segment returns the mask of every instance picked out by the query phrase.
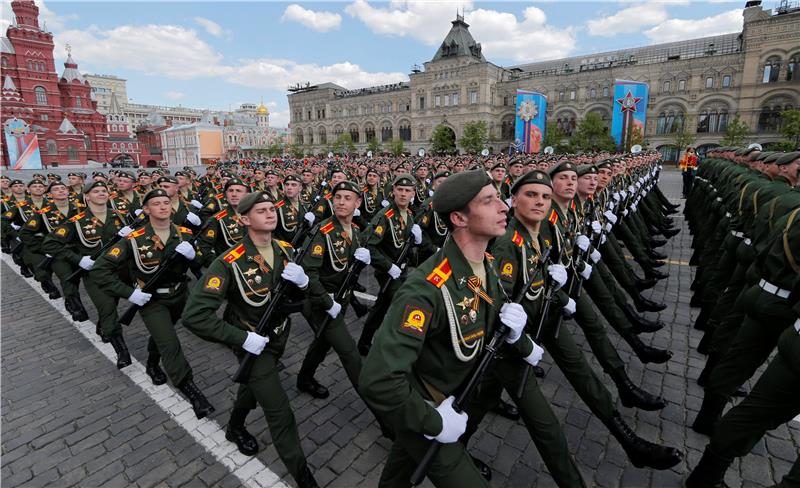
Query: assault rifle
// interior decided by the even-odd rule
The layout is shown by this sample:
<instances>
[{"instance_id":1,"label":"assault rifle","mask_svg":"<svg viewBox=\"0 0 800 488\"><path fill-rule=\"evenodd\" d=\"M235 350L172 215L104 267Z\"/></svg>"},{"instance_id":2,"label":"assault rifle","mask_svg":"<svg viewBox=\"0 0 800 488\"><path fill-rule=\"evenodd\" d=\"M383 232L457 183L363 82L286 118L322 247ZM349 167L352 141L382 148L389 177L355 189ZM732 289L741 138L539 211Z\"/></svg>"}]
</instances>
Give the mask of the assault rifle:
<instances>
[{"instance_id":1,"label":"assault rifle","mask_svg":"<svg viewBox=\"0 0 800 488\"><path fill-rule=\"evenodd\" d=\"M113 238L99 248L95 253L91 255L91 259L95 261L105 253L109 249L118 243L118 242L124 238L116 234ZM76 281L88 271L80 267L67 277L67 281ZM143 215L145 214L141 214L131 227L131 229L135 230L145 225L150 220Z\"/></svg>"}]
</instances>

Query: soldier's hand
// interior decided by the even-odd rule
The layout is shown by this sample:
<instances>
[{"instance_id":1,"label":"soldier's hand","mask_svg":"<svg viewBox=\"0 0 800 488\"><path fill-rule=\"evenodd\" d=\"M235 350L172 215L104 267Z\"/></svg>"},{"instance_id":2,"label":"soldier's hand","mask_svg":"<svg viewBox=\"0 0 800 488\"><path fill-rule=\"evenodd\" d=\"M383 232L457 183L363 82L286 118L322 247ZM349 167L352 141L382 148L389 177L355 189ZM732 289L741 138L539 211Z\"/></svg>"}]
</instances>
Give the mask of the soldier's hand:
<instances>
[{"instance_id":1,"label":"soldier's hand","mask_svg":"<svg viewBox=\"0 0 800 488\"><path fill-rule=\"evenodd\" d=\"M532 340L533 349L531 354L524 358L524 361L532 366L536 366L540 361L543 357L544 349L537 344Z\"/></svg>"},{"instance_id":2,"label":"soldier's hand","mask_svg":"<svg viewBox=\"0 0 800 488\"><path fill-rule=\"evenodd\" d=\"M510 344L517 342L522 335L527 319L527 315L522 305L515 303L505 303L501 309L499 317L502 323L509 328L509 333L506 337L505 341Z\"/></svg>"},{"instance_id":3,"label":"soldier's hand","mask_svg":"<svg viewBox=\"0 0 800 488\"><path fill-rule=\"evenodd\" d=\"M621 197L619 192L614 192L612 195L613 199L618 202L620 201Z\"/></svg>"},{"instance_id":4,"label":"soldier's hand","mask_svg":"<svg viewBox=\"0 0 800 488\"><path fill-rule=\"evenodd\" d=\"M420 245L422 241L422 233L421 229L418 224L414 224L411 229L411 233L414 238L415 242L416 245Z\"/></svg>"},{"instance_id":5,"label":"soldier's hand","mask_svg":"<svg viewBox=\"0 0 800 488\"><path fill-rule=\"evenodd\" d=\"M329 315L334 319L338 316L341 311L342 307L339 303L334 300L332 307L325 311Z\"/></svg>"},{"instance_id":6,"label":"soldier's hand","mask_svg":"<svg viewBox=\"0 0 800 488\"><path fill-rule=\"evenodd\" d=\"M133 292L127 300L141 307L148 303L152 296L152 294L144 292L138 288L135 288Z\"/></svg>"},{"instance_id":7,"label":"soldier's hand","mask_svg":"<svg viewBox=\"0 0 800 488\"><path fill-rule=\"evenodd\" d=\"M186 219L187 220L193 225L196 226L200 226L202 222L198 215L192 212L188 212Z\"/></svg>"},{"instance_id":8,"label":"soldier's hand","mask_svg":"<svg viewBox=\"0 0 800 488\"><path fill-rule=\"evenodd\" d=\"M568 298L568 302L563 308L564 314L568 317L573 315L576 311L576 303L572 298Z\"/></svg>"},{"instance_id":9,"label":"soldier's hand","mask_svg":"<svg viewBox=\"0 0 800 488\"><path fill-rule=\"evenodd\" d=\"M608 240L607 239L605 235L601 235L600 242L601 245L606 244L604 243ZM610 224L606 224L608 228L606 229L609 231L611 231Z\"/></svg>"},{"instance_id":10,"label":"soldier's hand","mask_svg":"<svg viewBox=\"0 0 800 488\"><path fill-rule=\"evenodd\" d=\"M563 265L559 264L554 264L547 267L548 274L556 285L556 290L560 289L567 283L568 277L566 269Z\"/></svg>"},{"instance_id":11,"label":"soldier's hand","mask_svg":"<svg viewBox=\"0 0 800 488\"><path fill-rule=\"evenodd\" d=\"M591 265L588 263L584 263L583 269L579 273L581 277L585 280L588 280L590 277L593 269Z\"/></svg>"},{"instance_id":12,"label":"soldier's hand","mask_svg":"<svg viewBox=\"0 0 800 488\"><path fill-rule=\"evenodd\" d=\"M197 209L201 209L203 206L203 204L197 200L196 199L192 199L190 203L191 205Z\"/></svg>"},{"instance_id":13,"label":"soldier's hand","mask_svg":"<svg viewBox=\"0 0 800 488\"><path fill-rule=\"evenodd\" d=\"M381 204L383 208L388 207L390 204L391 203L387 200L385 199L381 201Z\"/></svg>"},{"instance_id":14,"label":"soldier's hand","mask_svg":"<svg viewBox=\"0 0 800 488\"><path fill-rule=\"evenodd\" d=\"M362 247L358 247L354 252L354 258L368 266L371 262L371 255L369 250Z\"/></svg>"},{"instance_id":15,"label":"soldier's hand","mask_svg":"<svg viewBox=\"0 0 800 488\"><path fill-rule=\"evenodd\" d=\"M617 218L615 214L610 210L606 210L603 214L612 225L617 223Z\"/></svg>"},{"instance_id":16,"label":"soldier's hand","mask_svg":"<svg viewBox=\"0 0 800 488\"><path fill-rule=\"evenodd\" d=\"M79 262L79 266L86 271L91 270L95 262L96 261L92 260L89 256L83 256Z\"/></svg>"},{"instance_id":17,"label":"soldier's hand","mask_svg":"<svg viewBox=\"0 0 800 488\"><path fill-rule=\"evenodd\" d=\"M175 251L184 256L187 260L192 261L196 257L196 252L192 244L187 241L183 241L176 246Z\"/></svg>"},{"instance_id":18,"label":"soldier's hand","mask_svg":"<svg viewBox=\"0 0 800 488\"><path fill-rule=\"evenodd\" d=\"M120 229L117 233L117 235L123 238L126 238L133 230L134 229L129 226L124 226L124 227Z\"/></svg>"},{"instance_id":19,"label":"soldier's hand","mask_svg":"<svg viewBox=\"0 0 800 488\"><path fill-rule=\"evenodd\" d=\"M591 222L591 227L594 234L599 235L602 231L602 227L599 221L596 220Z\"/></svg>"},{"instance_id":20,"label":"soldier's hand","mask_svg":"<svg viewBox=\"0 0 800 488\"><path fill-rule=\"evenodd\" d=\"M134 210L134 214L138 217L143 211L141 208L138 208Z\"/></svg>"},{"instance_id":21,"label":"soldier's hand","mask_svg":"<svg viewBox=\"0 0 800 488\"><path fill-rule=\"evenodd\" d=\"M19 231L21 228L22 227L16 224L12 223L11 222L11 226L15 231Z\"/></svg>"},{"instance_id":22,"label":"soldier's hand","mask_svg":"<svg viewBox=\"0 0 800 488\"><path fill-rule=\"evenodd\" d=\"M309 279L302 267L294 263L290 262L285 267L281 275L282 278L294 284L303 290L308 285Z\"/></svg>"},{"instance_id":23,"label":"soldier's hand","mask_svg":"<svg viewBox=\"0 0 800 488\"><path fill-rule=\"evenodd\" d=\"M456 412L452 406L455 399L454 396L448 396L436 409L442 420L442 430L437 436L432 436L424 435L428 439L435 440L443 444L456 442L461 435L465 432L469 415L463 412Z\"/></svg>"},{"instance_id":24,"label":"soldier's hand","mask_svg":"<svg viewBox=\"0 0 800 488\"><path fill-rule=\"evenodd\" d=\"M359 217L361 214L360 209L356 208L354 211L353 216L355 217Z\"/></svg>"},{"instance_id":25,"label":"soldier's hand","mask_svg":"<svg viewBox=\"0 0 800 488\"><path fill-rule=\"evenodd\" d=\"M243 349L248 352L255 355L260 355L263 350L269 342L269 338L264 336L259 335L253 332L248 331L247 336L242 346Z\"/></svg>"},{"instance_id":26,"label":"soldier's hand","mask_svg":"<svg viewBox=\"0 0 800 488\"><path fill-rule=\"evenodd\" d=\"M396 279L400 277L402 271L397 265L393 264L392 264L391 268L387 272L392 279Z\"/></svg>"},{"instance_id":27,"label":"soldier's hand","mask_svg":"<svg viewBox=\"0 0 800 488\"><path fill-rule=\"evenodd\" d=\"M576 239L576 243L579 249L584 252L587 251L590 245L590 241L587 236L580 234Z\"/></svg>"},{"instance_id":28,"label":"soldier's hand","mask_svg":"<svg viewBox=\"0 0 800 488\"><path fill-rule=\"evenodd\" d=\"M600 261L602 257L601 253L597 250L593 249L589 256L591 260L595 263L599 262Z\"/></svg>"},{"instance_id":29,"label":"soldier's hand","mask_svg":"<svg viewBox=\"0 0 800 488\"><path fill-rule=\"evenodd\" d=\"M308 212L304 215L304 219L308 222L309 225L313 225L314 222L316 217L315 216L312 212Z\"/></svg>"}]
</instances>

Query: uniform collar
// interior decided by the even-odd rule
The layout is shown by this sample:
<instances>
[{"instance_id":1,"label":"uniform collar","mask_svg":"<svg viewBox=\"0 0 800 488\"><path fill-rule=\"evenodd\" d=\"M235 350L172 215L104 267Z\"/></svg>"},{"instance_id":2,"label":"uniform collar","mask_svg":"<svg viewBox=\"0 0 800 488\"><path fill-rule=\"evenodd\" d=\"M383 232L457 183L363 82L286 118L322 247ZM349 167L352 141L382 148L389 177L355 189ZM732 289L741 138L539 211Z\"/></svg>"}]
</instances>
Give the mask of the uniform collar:
<instances>
[{"instance_id":1,"label":"uniform collar","mask_svg":"<svg viewBox=\"0 0 800 488\"><path fill-rule=\"evenodd\" d=\"M467 279L473 275L472 268L453 238L448 238L442 249L444 256L448 260L452 274L451 279L459 290L463 289L467 287ZM482 286L490 296L494 297L497 293L497 285L493 270L489 264L487 256L485 254L483 261L487 282L482 284Z\"/></svg>"}]
</instances>

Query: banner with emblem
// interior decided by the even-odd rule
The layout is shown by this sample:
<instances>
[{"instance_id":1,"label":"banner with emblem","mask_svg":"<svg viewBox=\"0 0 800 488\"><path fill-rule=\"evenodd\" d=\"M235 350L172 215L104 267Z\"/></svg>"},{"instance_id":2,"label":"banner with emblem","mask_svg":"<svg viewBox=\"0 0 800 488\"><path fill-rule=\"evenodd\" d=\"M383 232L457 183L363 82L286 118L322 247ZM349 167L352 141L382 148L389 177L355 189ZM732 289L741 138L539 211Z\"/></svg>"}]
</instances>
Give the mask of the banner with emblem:
<instances>
[{"instance_id":1,"label":"banner with emblem","mask_svg":"<svg viewBox=\"0 0 800 488\"><path fill-rule=\"evenodd\" d=\"M9 164L9 169L19 170L22 169L42 169L42 165L37 134L31 131L29 126L24 120L14 117L5 122L3 126Z\"/></svg>"},{"instance_id":2,"label":"banner with emblem","mask_svg":"<svg viewBox=\"0 0 800 488\"><path fill-rule=\"evenodd\" d=\"M540 151L545 132L546 108L547 103L546 96L541 93L523 90L517 90L516 95L515 145L518 151L526 153L537 153Z\"/></svg>"},{"instance_id":3,"label":"banner with emblem","mask_svg":"<svg viewBox=\"0 0 800 488\"><path fill-rule=\"evenodd\" d=\"M631 145L631 140L634 133L638 131L642 138L645 133L646 115L649 92L649 87L647 83L625 80L615 80L614 89L614 105L611 128L611 134L618 146L627 151Z\"/></svg>"}]
</instances>

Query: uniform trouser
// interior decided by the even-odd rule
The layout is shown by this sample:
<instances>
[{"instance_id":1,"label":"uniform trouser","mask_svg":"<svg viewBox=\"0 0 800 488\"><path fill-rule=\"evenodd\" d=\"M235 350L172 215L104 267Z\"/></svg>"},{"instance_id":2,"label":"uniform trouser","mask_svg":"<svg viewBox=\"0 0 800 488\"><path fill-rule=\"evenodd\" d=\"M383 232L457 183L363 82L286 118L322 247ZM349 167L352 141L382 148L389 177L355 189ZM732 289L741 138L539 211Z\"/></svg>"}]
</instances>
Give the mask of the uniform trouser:
<instances>
[{"instance_id":1,"label":"uniform trouser","mask_svg":"<svg viewBox=\"0 0 800 488\"><path fill-rule=\"evenodd\" d=\"M581 294L576 300L576 313L573 317L583 331L586 338L592 350L603 369L608 374L625 366L608 337L602 321L593 310L591 302L586 294Z\"/></svg>"},{"instance_id":2,"label":"uniform trouser","mask_svg":"<svg viewBox=\"0 0 800 488\"><path fill-rule=\"evenodd\" d=\"M79 296L79 280L70 281L66 279L78 268L62 258L56 258L52 264L52 269L60 281L63 296L67 298Z\"/></svg>"},{"instance_id":3,"label":"uniform trouser","mask_svg":"<svg viewBox=\"0 0 800 488\"><path fill-rule=\"evenodd\" d=\"M624 306L628 303L628 299L621 289L615 284L615 277L610 268L606 263L604 256L602 261L594 267L593 274L598 271L600 277L615 301L617 309L621 311ZM629 294L638 293L638 288L637 290L633 284L633 289L629 291ZM623 311L622 314L628 324L630 323Z\"/></svg>"},{"instance_id":4,"label":"uniform trouser","mask_svg":"<svg viewBox=\"0 0 800 488\"><path fill-rule=\"evenodd\" d=\"M752 286L743 296L747 305L745 318L734 339L721 361L713 370L706 388L704 402L721 409L730 397L766 360L775 347L779 337L795 318L788 300L768 293L757 286Z\"/></svg>"},{"instance_id":5,"label":"uniform trouser","mask_svg":"<svg viewBox=\"0 0 800 488\"><path fill-rule=\"evenodd\" d=\"M800 382L800 336L794 327L788 327L781 333L778 343L778 352L747 397L743 401L726 413L717 426L709 444L708 449L721 458L728 460L747 455L766 432L792 420L800 411L800 398L797 394L797 386ZM798 461L787 476L776 486L785 487L800 487L800 461Z\"/></svg>"},{"instance_id":6,"label":"uniform trouser","mask_svg":"<svg viewBox=\"0 0 800 488\"><path fill-rule=\"evenodd\" d=\"M693 182L695 174L694 171L682 171L682 180L683 184L682 193L684 197L688 195L691 191L693 186Z\"/></svg>"},{"instance_id":7,"label":"uniform trouser","mask_svg":"<svg viewBox=\"0 0 800 488\"><path fill-rule=\"evenodd\" d=\"M471 460L463 444L459 442L455 442L442 445L427 470L427 476L437 488L449 487L456 488L488 488L489 484L482 476ZM431 442L422 435L399 427L396 431L396 436L383 469L378 486L382 488L410 487L410 479L417 465L424 455Z\"/></svg>"},{"instance_id":8,"label":"uniform trouser","mask_svg":"<svg viewBox=\"0 0 800 488\"><path fill-rule=\"evenodd\" d=\"M270 350L265 350L256 358L248 383L240 385L234 403L234 409L254 410L259 405L264 413L276 451L291 475L296 479L306 465L306 459L302 449L296 423L289 400L281 384L276 365L279 355ZM246 354L239 348L236 354L241 363Z\"/></svg>"},{"instance_id":9,"label":"uniform trouser","mask_svg":"<svg viewBox=\"0 0 800 488\"><path fill-rule=\"evenodd\" d=\"M484 416L499 402L503 389L509 392L520 413L522 419L548 470L558 486L568 488L586 486L572 456L559 422L548 401L542 393L530 368L525 368L526 364L519 359L509 358L496 358L480 385L477 392L465 410L468 414L469 419L466 433L460 439L465 445L477 429ZM526 386L521 397L516 396L521 369L529 371Z\"/></svg>"},{"instance_id":10,"label":"uniform trouser","mask_svg":"<svg viewBox=\"0 0 800 488\"><path fill-rule=\"evenodd\" d=\"M614 295L611 286L616 290L613 279L603 263L594 263L594 267L589 279L583 281L583 287L605 319L618 333L622 334L631 330L632 326L622 310L618 306Z\"/></svg>"},{"instance_id":11,"label":"uniform trouser","mask_svg":"<svg viewBox=\"0 0 800 488\"><path fill-rule=\"evenodd\" d=\"M336 318L330 321L320 337L313 340L302 363L298 376L299 380L313 378L316 370L325 358L332 347L340 359L343 367L354 388L357 388L362 362L354 341L347 329L344 319L347 308L345 304ZM311 324L321 325L327 316L326 312L312 312L304 309L303 316Z\"/></svg>"},{"instance_id":12,"label":"uniform trouser","mask_svg":"<svg viewBox=\"0 0 800 488\"><path fill-rule=\"evenodd\" d=\"M639 294L639 291L635 284L634 275L629 271L627 263L622 255L618 254L614 246L608 241L614 234L610 234L607 242L600 247L600 251L607 268L613 277L630 296L635 296Z\"/></svg>"},{"instance_id":13,"label":"uniform trouser","mask_svg":"<svg viewBox=\"0 0 800 488\"><path fill-rule=\"evenodd\" d=\"M388 286L384 292L379 294L365 321L363 329L358 342L359 345L371 345L374 336L381 324L391 303L393 297L399 289L404 280L403 276L397 279L393 279L387 274L376 272L375 276L381 289L388 280L389 282Z\"/></svg>"},{"instance_id":14,"label":"uniform trouser","mask_svg":"<svg viewBox=\"0 0 800 488\"><path fill-rule=\"evenodd\" d=\"M52 271L40 268L39 265L45 258L44 254L34 251L30 245L24 245L22 252L22 259L23 261L33 273L36 281L41 282L50 278L51 272Z\"/></svg>"},{"instance_id":15,"label":"uniform trouser","mask_svg":"<svg viewBox=\"0 0 800 488\"><path fill-rule=\"evenodd\" d=\"M113 296L99 286L92 278L90 273L86 273L83 278L83 282L88 294L98 313L98 320L97 324L105 337L111 337L122 333L117 310L118 297Z\"/></svg>"},{"instance_id":16,"label":"uniform trouser","mask_svg":"<svg viewBox=\"0 0 800 488\"><path fill-rule=\"evenodd\" d=\"M729 234L723 242L723 250L718 260L714 263L703 264L707 271L701 277L699 284L703 299L703 306L712 306L716 303L735 270L737 262L736 257L736 246L740 239Z\"/></svg>"},{"instance_id":17,"label":"uniform trouser","mask_svg":"<svg viewBox=\"0 0 800 488\"><path fill-rule=\"evenodd\" d=\"M646 269L650 269L650 259L641 243L632 231L628 225L624 220L614 227L614 231L619 239L623 241L636 262Z\"/></svg>"},{"instance_id":18,"label":"uniform trouser","mask_svg":"<svg viewBox=\"0 0 800 488\"><path fill-rule=\"evenodd\" d=\"M153 298L145 306L140 308L140 314L148 331L159 354L166 373L174 385L178 386L188 379L192 379L192 370L182 351L181 345L175 329L176 322L180 319L188 294L188 288L185 282L173 296L163 298L153 293Z\"/></svg>"}]
</instances>

